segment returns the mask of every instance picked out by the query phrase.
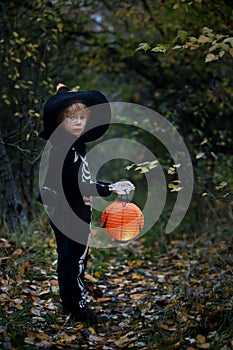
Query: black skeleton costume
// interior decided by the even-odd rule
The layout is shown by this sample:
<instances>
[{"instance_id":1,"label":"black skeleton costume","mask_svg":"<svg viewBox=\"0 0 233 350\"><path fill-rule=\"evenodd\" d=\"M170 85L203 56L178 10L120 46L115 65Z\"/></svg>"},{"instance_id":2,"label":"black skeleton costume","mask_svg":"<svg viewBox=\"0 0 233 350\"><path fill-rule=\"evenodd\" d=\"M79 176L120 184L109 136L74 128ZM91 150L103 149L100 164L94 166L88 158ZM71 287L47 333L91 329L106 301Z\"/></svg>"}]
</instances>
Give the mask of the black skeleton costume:
<instances>
[{"instance_id":1,"label":"black skeleton costume","mask_svg":"<svg viewBox=\"0 0 233 350\"><path fill-rule=\"evenodd\" d=\"M86 91L71 92L66 86L62 85L58 90L57 93L48 100L44 107L44 129L41 135L44 139L50 139L52 146L50 152L47 172L40 193L40 201L47 206L50 213L50 222L56 236L58 259L58 265L57 267L61 301L64 309L68 313L78 315L86 309L87 297L86 289L84 283L84 274L87 262L88 246L90 231L92 200L93 195L107 196L111 194L109 183L99 182L92 182L86 154L86 142L94 140L98 138L106 131L110 121L111 116L109 107L106 99L100 92L92 90ZM89 124L87 126L87 131L77 139L70 141L68 133L65 130L61 131L61 137L56 137L55 139L51 136L57 127L57 119L61 111L75 100L82 101L86 106L90 107L95 105L104 104L103 108L96 112L91 113ZM73 226L67 213L71 209L80 220L78 225ZM62 163L62 182L57 175L57 170ZM71 226L74 231L70 237L66 236L66 231L70 229ZM95 120L95 118L101 118L101 123ZM61 194L64 190L65 200Z\"/></svg>"},{"instance_id":2,"label":"black skeleton costume","mask_svg":"<svg viewBox=\"0 0 233 350\"><path fill-rule=\"evenodd\" d=\"M86 142L95 140L102 136L108 128L111 118L111 112L109 104L104 95L95 90L71 92L64 84L58 84L57 93L46 102L43 113L44 129L40 136L46 140L50 141L51 147L46 175L40 189L39 201L47 207L50 219L50 223L55 233L57 245L58 259L57 267L61 301L65 312L73 315L79 321L96 321L95 316L87 306L87 295L84 280L84 274L87 262L92 206L92 196L107 196L113 192L120 193L127 193L135 188L129 181L125 181L113 184L99 181L92 182L86 154ZM58 128L59 113L76 101L80 101L91 110L90 117L86 125L85 132L77 138L70 134L63 128ZM62 169L60 177L59 169ZM73 217L70 212L74 213Z\"/></svg>"}]
</instances>

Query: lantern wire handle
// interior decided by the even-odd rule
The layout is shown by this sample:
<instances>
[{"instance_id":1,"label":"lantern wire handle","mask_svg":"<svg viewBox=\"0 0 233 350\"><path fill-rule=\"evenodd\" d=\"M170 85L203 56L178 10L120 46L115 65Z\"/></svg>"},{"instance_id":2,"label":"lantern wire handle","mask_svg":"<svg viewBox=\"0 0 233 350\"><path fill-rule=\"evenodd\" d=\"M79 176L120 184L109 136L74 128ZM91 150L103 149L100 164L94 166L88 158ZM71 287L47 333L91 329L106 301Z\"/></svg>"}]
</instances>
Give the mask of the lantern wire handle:
<instances>
[{"instance_id":1,"label":"lantern wire handle","mask_svg":"<svg viewBox=\"0 0 233 350\"><path fill-rule=\"evenodd\" d=\"M118 200L122 202L122 206L124 206L124 208L129 201L130 203L129 194L125 189L125 194L118 194Z\"/></svg>"}]
</instances>

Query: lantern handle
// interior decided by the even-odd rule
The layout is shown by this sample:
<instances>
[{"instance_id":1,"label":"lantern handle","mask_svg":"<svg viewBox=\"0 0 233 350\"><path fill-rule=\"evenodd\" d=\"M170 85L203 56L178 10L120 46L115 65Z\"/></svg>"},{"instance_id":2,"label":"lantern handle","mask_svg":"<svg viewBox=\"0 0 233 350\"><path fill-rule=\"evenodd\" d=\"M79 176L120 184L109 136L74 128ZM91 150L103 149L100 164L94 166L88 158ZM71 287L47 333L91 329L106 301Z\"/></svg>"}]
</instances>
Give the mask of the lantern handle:
<instances>
[{"instance_id":1,"label":"lantern handle","mask_svg":"<svg viewBox=\"0 0 233 350\"><path fill-rule=\"evenodd\" d=\"M117 200L121 201L124 206L125 206L127 205L125 204L130 202L129 193L125 192L125 194L118 194Z\"/></svg>"}]
</instances>

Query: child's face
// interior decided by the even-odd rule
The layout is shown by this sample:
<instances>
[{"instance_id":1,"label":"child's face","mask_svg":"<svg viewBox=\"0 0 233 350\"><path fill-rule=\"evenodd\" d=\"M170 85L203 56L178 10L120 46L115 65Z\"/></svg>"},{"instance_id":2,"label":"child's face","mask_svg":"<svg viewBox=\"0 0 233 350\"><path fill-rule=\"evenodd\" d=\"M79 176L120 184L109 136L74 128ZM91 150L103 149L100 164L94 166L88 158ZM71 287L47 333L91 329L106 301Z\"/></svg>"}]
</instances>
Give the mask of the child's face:
<instances>
[{"instance_id":1,"label":"child's face","mask_svg":"<svg viewBox=\"0 0 233 350\"><path fill-rule=\"evenodd\" d=\"M75 103L65 109L63 113L63 117L62 119L65 130L71 134L78 137L82 134L86 127L87 122L89 118L90 112L90 110L83 104L79 103Z\"/></svg>"}]
</instances>

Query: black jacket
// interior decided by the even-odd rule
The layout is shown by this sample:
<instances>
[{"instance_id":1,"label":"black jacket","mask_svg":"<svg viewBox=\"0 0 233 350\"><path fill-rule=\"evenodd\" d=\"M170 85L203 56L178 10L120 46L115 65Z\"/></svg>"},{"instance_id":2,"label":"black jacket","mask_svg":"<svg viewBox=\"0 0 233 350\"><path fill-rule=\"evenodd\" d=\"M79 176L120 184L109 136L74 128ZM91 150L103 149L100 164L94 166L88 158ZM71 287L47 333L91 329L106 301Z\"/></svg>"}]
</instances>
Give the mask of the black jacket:
<instances>
[{"instance_id":1,"label":"black jacket","mask_svg":"<svg viewBox=\"0 0 233 350\"><path fill-rule=\"evenodd\" d=\"M48 210L51 221L58 229L72 238L75 236L77 231L81 232L85 235L89 234L90 230L91 214L91 196L109 196L111 192L108 185L111 184L101 181L91 182L86 156L86 147L84 143L77 140L70 147L65 143L52 145L49 156L47 172L41 188L39 201L48 206ZM74 213L78 221L75 221Z\"/></svg>"}]
</instances>

